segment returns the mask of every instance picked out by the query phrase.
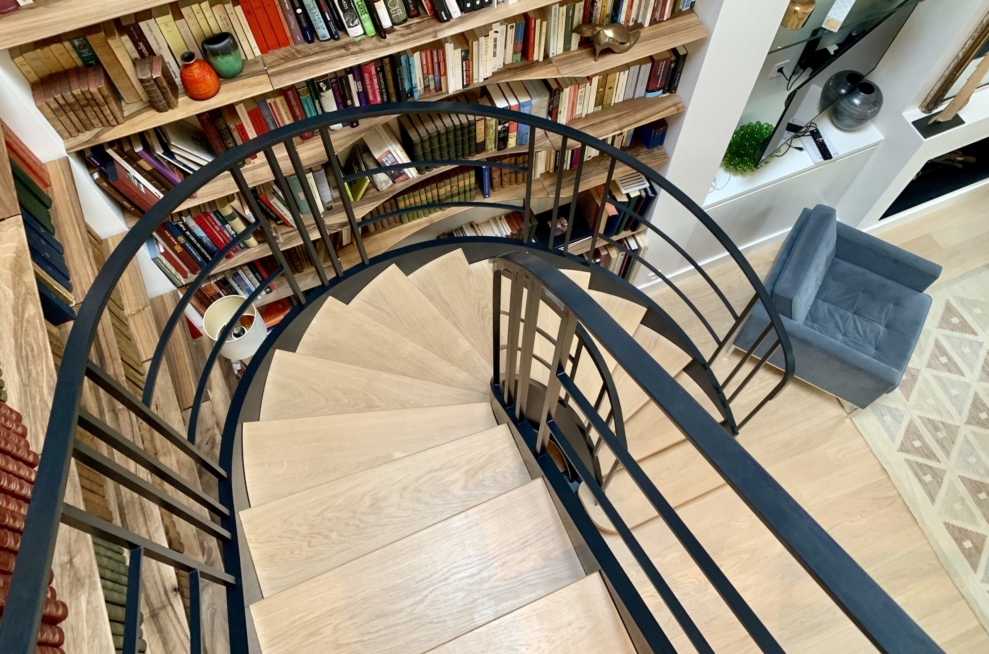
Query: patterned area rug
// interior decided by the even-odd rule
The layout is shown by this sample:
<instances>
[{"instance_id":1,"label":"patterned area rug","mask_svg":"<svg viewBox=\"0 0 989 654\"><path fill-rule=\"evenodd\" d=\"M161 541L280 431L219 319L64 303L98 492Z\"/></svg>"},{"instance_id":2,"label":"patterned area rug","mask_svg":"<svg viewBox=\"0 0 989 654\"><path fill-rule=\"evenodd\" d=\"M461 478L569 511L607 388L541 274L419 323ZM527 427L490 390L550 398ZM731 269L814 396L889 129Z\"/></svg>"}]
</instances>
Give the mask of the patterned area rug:
<instances>
[{"instance_id":1,"label":"patterned area rug","mask_svg":"<svg viewBox=\"0 0 989 654\"><path fill-rule=\"evenodd\" d=\"M989 630L989 268L982 268L954 281L933 288L933 305L919 342L899 388L854 417L854 421L914 515L950 575L984 626Z\"/></svg>"}]
</instances>

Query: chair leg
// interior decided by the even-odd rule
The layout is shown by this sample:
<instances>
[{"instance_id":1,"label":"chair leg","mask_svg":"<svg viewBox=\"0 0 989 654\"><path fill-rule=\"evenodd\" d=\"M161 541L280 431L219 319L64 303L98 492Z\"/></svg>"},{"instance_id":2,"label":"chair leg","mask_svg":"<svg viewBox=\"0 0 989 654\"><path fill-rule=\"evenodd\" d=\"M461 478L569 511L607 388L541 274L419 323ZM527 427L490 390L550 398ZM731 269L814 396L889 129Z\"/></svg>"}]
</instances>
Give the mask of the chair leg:
<instances>
[{"instance_id":1,"label":"chair leg","mask_svg":"<svg viewBox=\"0 0 989 654\"><path fill-rule=\"evenodd\" d=\"M851 418L860 411L860 408L854 405L847 402L840 398L836 398L842 406L846 413L846 418Z\"/></svg>"}]
</instances>

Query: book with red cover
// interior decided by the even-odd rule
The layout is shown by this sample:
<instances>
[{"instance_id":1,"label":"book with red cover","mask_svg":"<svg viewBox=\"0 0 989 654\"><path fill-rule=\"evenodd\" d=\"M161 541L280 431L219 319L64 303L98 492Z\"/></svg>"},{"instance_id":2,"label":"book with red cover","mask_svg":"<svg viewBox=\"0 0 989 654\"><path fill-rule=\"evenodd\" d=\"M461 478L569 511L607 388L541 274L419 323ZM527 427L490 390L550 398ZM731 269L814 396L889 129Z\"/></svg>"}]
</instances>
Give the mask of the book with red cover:
<instances>
[{"instance_id":1,"label":"book with red cover","mask_svg":"<svg viewBox=\"0 0 989 654\"><path fill-rule=\"evenodd\" d=\"M278 220L286 226L291 227L292 223L278 210L265 193L258 192L257 195L258 199Z\"/></svg>"},{"instance_id":2,"label":"book with red cover","mask_svg":"<svg viewBox=\"0 0 989 654\"><path fill-rule=\"evenodd\" d=\"M25 516L15 511L5 508L0 508L0 527L19 533L22 533L24 528L24 520Z\"/></svg>"},{"instance_id":3,"label":"book with red cover","mask_svg":"<svg viewBox=\"0 0 989 654\"><path fill-rule=\"evenodd\" d=\"M271 48L268 47L265 37L264 32L258 19L254 12L254 7L251 0L241 0L239 4L243 11L246 19L260 51L262 55L267 53Z\"/></svg>"},{"instance_id":4,"label":"book with red cover","mask_svg":"<svg viewBox=\"0 0 989 654\"><path fill-rule=\"evenodd\" d=\"M7 124L0 120L0 124L3 128L8 155L17 162L20 167L43 189L51 187L51 181L46 167L11 129Z\"/></svg>"},{"instance_id":5,"label":"book with red cover","mask_svg":"<svg viewBox=\"0 0 989 654\"><path fill-rule=\"evenodd\" d=\"M296 88L291 86L282 89L282 94L285 99L293 118L293 122L305 120L306 116L300 97ZM309 140L315 135L310 131L302 134L301 137L302 140Z\"/></svg>"},{"instance_id":6,"label":"book with red cover","mask_svg":"<svg viewBox=\"0 0 989 654\"><path fill-rule=\"evenodd\" d=\"M278 48L287 47L292 44L285 29L286 22L281 13L277 0L261 0L268 17ZM292 19L296 20L293 14Z\"/></svg>"},{"instance_id":7,"label":"book with red cover","mask_svg":"<svg viewBox=\"0 0 989 654\"><path fill-rule=\"evenodd\" d=\"M381 104L381 98L378 86L375 67L373 63L360 64L361 76L364 82L365 91L369 104Z\"/></svg>"},{"instance_id":8,"label":"book with red cover","mask_svg":"<svg viewBox=\"0 0 989 654\"><path fill-rule=\"evenodd\" d=\"M244 0L243 6L250 5L260 29L262 33L262 37L267 44L268 51L274 50L279 48L277 37L274 32L265 7L262 0Z\"/></svg>"},{"instance_id":9,"label":"book with red cover","mask_svg":"<svg viewBox=\"0 0 989 654\"><path fill-rule=\"evenodd\" d=\"M23 501L30 501L32 490L32 484L9 473L0 470L0 491L8 494Z\"/></svg>"},{"instance_id":10,"label":"book with red cover","mask_svg":"<svg viewBox=\"0 0 989 654\"><path fill-rule=\"evenodd\" d=\"M293 306L287 298L282 299L269 303L260 308L260 314L265 323L266 327L270 328L276 325L292 310Z\"/></svg>"},{"instance_id":11,"label":"book with red cover","mask_svg":"<svg viewBox=\"0 0 989 654\"><path fill-rule=\"evenodd\" d=\"M197 274L201 268L194 258L189 254L183 246L168 229L163 226L159 226L155 231L156 236L164 247L163 254L168 262L174 269L181 274L181 269L185 269L187 274L184 278ZM172 260L176 258L180 262L177 268Z\"/></svg>"},{"instance_id":12,"label":"book with red cover","mask_svg":"<svg viewBox=\"0 0 989 654\"><path fill-rule=\"evenodd\" d=\"M200 213L201 214L195 214L191 217L195 223L203 232L209 240L212 245L218 250L222 249L226 244L222 237L218 234L212 224L206 219L204 215Z\"/></svg>"},{"instance_id":13,"label":"book with red cover","mask_svg":"<svg viewBox=\"0 0 989 654\"><path fill-rule=\"evenodd\" d=\"M22 516L26 516L28 504L25 502L0 491L0 508L13 512Z\"/></svg>"},{"instance_id":14,"label":"book with red cover","mask_svg":"<svg viewBox=\"0 0 989 654\"><path fill-rule=\"evenodd\" d=\"M0 470L12 474L29 483L33 484L36 477L36 471L32 468L22 462L17 460L6 453L0 453Z\"/></svg>"},{"instance_id":15,"label":"book with red cover","mask_svg":"<svg viewBox=\"0 0 989 654\"><path fill-rule=\"evenodd\" d=\"M256 101L252 100L247 100L244 103L248 116L257 135L259 136L268 132L269 131L268 126Z\"/></svg>"},{"instance_id":16,"label":"book with red cover","mask_svg":"<svg viewBox=\"0 0 989 654\"><path fill-rule=\"evenodd\" d=\"M227 151L213 121L207 113L197 114L196 117L201 126L209 144L211 149L216 156L221 156Z\"/></svg>"}]
</instances>

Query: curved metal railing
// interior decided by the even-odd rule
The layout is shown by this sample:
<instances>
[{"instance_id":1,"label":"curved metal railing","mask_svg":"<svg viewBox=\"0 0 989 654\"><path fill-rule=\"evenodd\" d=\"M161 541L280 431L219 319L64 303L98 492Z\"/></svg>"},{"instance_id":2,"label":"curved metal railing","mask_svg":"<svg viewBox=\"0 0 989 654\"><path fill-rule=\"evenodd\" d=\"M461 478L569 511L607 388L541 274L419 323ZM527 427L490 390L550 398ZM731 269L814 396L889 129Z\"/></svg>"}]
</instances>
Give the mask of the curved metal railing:
<instances>
[{"instance_id":1,"label":"curved metal railing","mask_svg":"<svg viewBox=\"0 0 989 654\"><path fill-rule=\"evenodd\" d=\"M275 263L242 304L240 314L272 283L280 294L304 306L310 286L316 294L372 264L363 230L381 228L390 220L418 212L478 208L522 211L524 218L521 245L563 254L570 266L577 262L571 247L577 192L591 185L609 189L617 172L636 171L657 191L673 198L718 242L747 284L744 309L738 311L711 277L677 243L644 216L631 216L675 249L712 290L732 320L723 330L673 278L642 259L703 324L715 347L709 357L666 308L640 294L636 298L648 307L642 324L650 324L692 357L688 368L724 414L723 427L733 433L786 384L793 374L792 350L776 310L760 280L730 239L692 200L635 156L565 125L511 111L452 102L386 104L322 114L264 134L209 162L161 198L130 230L101 269L80 308L65 347L39 469L0 630L0 650L14 654L33 652L59 526L64 523L129 549L129 595L122 643L127 653L137 650L142 563L147 557L190 573L190 587L204 580L226 587L230 640L233 651L246 651L248 641L234 496L235 449L229 443L236 416L228 416L218 461L195 443L201 400L224 338L217 341L200 376L185 435L151 409L166 347L195 294L233 251L254 235L263 241ZM161 225L220 175L230 175L245 204L251 224L217 251L188 284L164 328L149 366L142 397L135 396L89 358L109 298L129 265ZM483 155L524 154L522 163L480 160L465 153L462 158L422 160L345 175L336 152L331 125L383 117L426 113L477 116L529 126L527 145ZM66 481L73 457L215 538L223 549L223 571L64 503ZM474 196L361 215L345 189L346 183L381 171L419 167L440 172L456 167L497 168L524 176L524 192L493 201ZM735 370L721 378L710 367L717 354L728 349L737 330L755 305L765 308L772 327L764 334L784 356L779 381L746 418L736 422L724 389L751 360L753 349L740 359ZM86 379L121 405L135 418L168 441L218 483L218 498L210 497L102 420L81 408L82 389ZM343 209L324 214L303 212L286 179L286 173L304 179L307 169L293 140L308 132L316 133ZM303 274L294 273L279 245L289 232L271 227L247 178L270 178L283 195L310 268ZM76 427L82 427L112 450L204 508L208 515L194 511L125 466L76 440ZM541 197L552 202L548 242L533 241L532 230L538 222L532 189L537 182L543 189ZM536 141L556 143L556 171L535 179ZM623 447L621 410L616 396L603 383L598 405L607 393L619 451ZM613 235L594 230L585 266L602 279L609 275L591 263L597 243L613 241ZM554 232L563 199L570 196L569 222L564 235ZM346 249L334 246L333 234L349 227L354 243ZM201 608L198 592L190 597L190 625L199 625ZM313 190L304 182L301 189L308 208L318 207ZM198 630L193 627L192 652L202 649ZM763 366L768 353L742 382L742 386ZM602 202L595 224L602 226L606 204ZM327 266L316 250L320 240L328 258ZM605 487L607 479L596 469L594 478ZM574 358L594 347L588 340ZM243 165L260 153L265 160Z\"/></svg>"}]
</instances>

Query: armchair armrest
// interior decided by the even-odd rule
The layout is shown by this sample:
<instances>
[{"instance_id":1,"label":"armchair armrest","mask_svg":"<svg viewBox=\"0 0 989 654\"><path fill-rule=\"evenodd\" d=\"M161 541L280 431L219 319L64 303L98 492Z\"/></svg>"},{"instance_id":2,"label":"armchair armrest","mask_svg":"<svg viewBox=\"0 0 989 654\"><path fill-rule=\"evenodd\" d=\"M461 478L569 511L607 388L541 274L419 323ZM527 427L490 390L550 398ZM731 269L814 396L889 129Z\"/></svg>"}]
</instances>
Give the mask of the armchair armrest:
<instances>
[{"instance_id":1,"label":"armchair armrest","mask_svg":"<svg viewBox=\"0 0 989 654\"><path fill-rule=\"evenodd\" d=\"M943 268L939 265L842 223L837 224L837 240L835 256L919 292L924 292L940 275Z\"/></svg>"}]
</instances>

